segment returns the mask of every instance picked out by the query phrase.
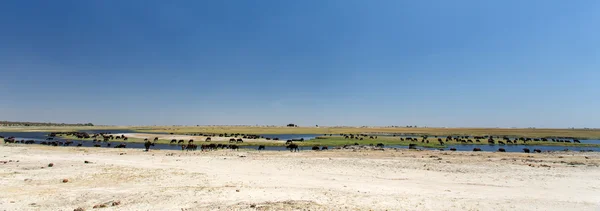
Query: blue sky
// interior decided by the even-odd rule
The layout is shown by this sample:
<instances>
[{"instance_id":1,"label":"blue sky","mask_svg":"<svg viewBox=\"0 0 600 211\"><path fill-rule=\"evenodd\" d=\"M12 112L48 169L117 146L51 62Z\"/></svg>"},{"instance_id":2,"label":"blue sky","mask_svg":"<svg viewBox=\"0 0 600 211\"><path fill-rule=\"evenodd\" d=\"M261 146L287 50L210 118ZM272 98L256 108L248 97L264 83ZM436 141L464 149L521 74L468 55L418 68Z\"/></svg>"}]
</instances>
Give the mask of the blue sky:
<instances>
[{"instance_id":1,"label":"blue sky","mask_svg":"<svg viewBox=\"0 0 600 211\"><path fill-rule=\"evenodd\" d=\"M358 0L252 1L231 0L223 1L77 1L25 1L7 0L0 3L0 119L18 121L90 122L98 124L133 125L259 124L280 125L292 122L301 125L406 125L464 127L600 127L600 1L518 0L492 1L469 0L443 1Z\"/></svg>"}]
</instances>

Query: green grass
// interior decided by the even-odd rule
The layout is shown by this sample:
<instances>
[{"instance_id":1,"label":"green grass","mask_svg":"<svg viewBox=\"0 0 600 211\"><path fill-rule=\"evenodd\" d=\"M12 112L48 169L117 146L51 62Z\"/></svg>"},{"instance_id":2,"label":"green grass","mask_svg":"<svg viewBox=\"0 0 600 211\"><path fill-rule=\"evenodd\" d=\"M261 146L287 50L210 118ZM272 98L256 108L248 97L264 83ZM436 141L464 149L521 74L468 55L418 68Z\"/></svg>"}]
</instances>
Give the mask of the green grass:
<instances>
[{"instance_id":1,"label":"green grass","mask_svg":"<svg viewBox=\"0 0 600 211\"><path fill-rule=\"evenodd\" d=\"M329 136L325 137L319 137L316 139L308 140L301 142L293 142L301 146L326 146L330 147L359 144L360 145L366 145L382 143L385 145L392 145L407 146L410 144L416 144L417 146L431 148L443 148L447 145L488 145L487 140L481 140L481 142L467 143L468 144L452 141L444 142L445 145L440 145L436 137L428 137L429 143L421 142L421 137L417 142L405 141L407 140L402 141L399 137L379 136L378 139L371 139L363 137L363 140L351 139L346 139L340 136ZM535 145L542 146L554 146L577 147L600 147L600 144L588 144L574 143L554 142L530 141L524 144L521 140L518 145L523 146ZM256 146L260 145L271 146L286 146L282 141L264 141L248 140L248 139L243 143L236 143L236 145L243 146ZM145 139L137 138L128 138L127 142L120 139L109 140L110 142L117 143L143 143ZM206 142L197 140L194 144L208 144L212 143L217 144L229 144L229 141L216 141ZM74 136L61 136L64 138L72 140L94 140L92 139L79 139ZM170 140L160 139L155 143L164 144L170 144ZM184 141L187 145L187 140Z\"/></svg>"}]
</instances>

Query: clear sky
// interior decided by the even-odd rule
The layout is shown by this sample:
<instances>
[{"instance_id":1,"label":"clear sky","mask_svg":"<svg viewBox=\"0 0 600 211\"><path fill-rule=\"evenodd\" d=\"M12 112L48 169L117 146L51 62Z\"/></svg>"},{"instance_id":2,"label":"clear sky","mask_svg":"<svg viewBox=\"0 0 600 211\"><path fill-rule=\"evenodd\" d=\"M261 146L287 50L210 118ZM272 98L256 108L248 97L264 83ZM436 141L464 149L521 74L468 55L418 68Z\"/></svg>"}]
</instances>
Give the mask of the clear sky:
<instances>
[{"instance_id":1,"label":"clear sky","mask_svg":"<svg viewBox=\"0 0 600 211\"><path fill-rule=\"evenodd\" d=\"M291 123L302 125L406 125L464 127L600 127L600 0L513 0L493 1L471 0L434 0L414 1L392 0L259 0L170 1L130 0L83 1L3 0L0 4L0 120L137 125L256 124L280 125Z\"/></svg>"}]
</instances>

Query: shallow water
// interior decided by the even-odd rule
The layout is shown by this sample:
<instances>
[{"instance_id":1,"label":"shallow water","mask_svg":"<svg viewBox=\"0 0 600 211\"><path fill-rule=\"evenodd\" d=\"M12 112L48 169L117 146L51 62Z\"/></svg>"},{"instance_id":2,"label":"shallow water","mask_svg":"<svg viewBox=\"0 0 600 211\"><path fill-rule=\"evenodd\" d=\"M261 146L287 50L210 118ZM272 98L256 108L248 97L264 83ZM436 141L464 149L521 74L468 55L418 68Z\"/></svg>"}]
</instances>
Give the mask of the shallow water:
<instances>
[{"instance_id":1,"label":"shallow water","mask_svg":"<svg viewBox=\"0 0 600 211\"><path fill-rule=\"evenodd\" d=\"M559 146L523 145L506 145L502 146L498 145L449 145L443 150L448 150L451 148L455 148L459 151L471 151L475 148L479 148L483 151L496 151L500 148L504 148L508 152L523 152L523 148L527 148L533 151L533 149L539 149L543 151L561 151L567 149L567 150L576 151L585 150L600 151L600 147L569 147ZM6 137L14 136L16 140L34 140L38 144L46 139L49 133L45 132L1 132L0 135ZM277 137L281 140L304 138L305 140L309 140L321 135L323 134L265 134L264 137L273 138ZM144 143L136 143L116 141L111 141L111 148L125 142L128 148L135 148L144 149ZM172 150L181 150L181 146L168 144L156 144L151 149ZM102 147L108 147L106 142L80 141L74 141L74 143L71 147L75 146L80 143L85 147L92 147L96 144L101 144ZM131 133L135 131L127 130L96 130L94 131L84 131L82 132L95 133ZM267 146L264 150L275 151L282 151L289 150L282 146ZM581 143L600 144L600 140L581 140ZM408 148L408 146L392 145L388 145L384 148ZM257 149L257 146L239 146L243 149ZM300 147L300 150L311 150L312 147ZM437 150L439 149L417 147L418 149L433 150ZM55 140L60 141L64 141L63 137L57 136ZM331 149L334 147L328 147Z\"/></svg>"}]
</instances>

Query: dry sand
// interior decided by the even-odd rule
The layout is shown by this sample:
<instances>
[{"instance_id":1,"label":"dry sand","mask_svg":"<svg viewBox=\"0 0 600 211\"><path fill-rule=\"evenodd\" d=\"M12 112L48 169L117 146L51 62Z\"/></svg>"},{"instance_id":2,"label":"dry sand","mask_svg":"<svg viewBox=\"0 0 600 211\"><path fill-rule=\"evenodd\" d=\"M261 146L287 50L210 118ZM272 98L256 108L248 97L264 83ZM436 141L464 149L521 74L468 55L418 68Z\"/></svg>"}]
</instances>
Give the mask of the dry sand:
<instances>
[{"instance_id":1,"label":"dry sand","mask_svg":"<svg viewBox=\"0 0 600 211\"><path fill-rule=\"evenodd\" d=\"M237 152L226 150L211 152L152 151L144 152L138 149L114 149L5 145L0 145L0 210L72 210L79 207L89 210L600 210L600 154L575 152L548 154L499 153L485 152L450 152L393 150L379 151L347 151L339 150L324 152L303 151L299 153L281 152ZM119 205L96 209L92 206L118 200Z\"/></svg>"}]
</instances>

